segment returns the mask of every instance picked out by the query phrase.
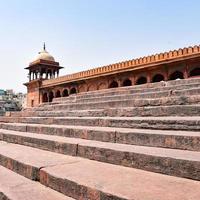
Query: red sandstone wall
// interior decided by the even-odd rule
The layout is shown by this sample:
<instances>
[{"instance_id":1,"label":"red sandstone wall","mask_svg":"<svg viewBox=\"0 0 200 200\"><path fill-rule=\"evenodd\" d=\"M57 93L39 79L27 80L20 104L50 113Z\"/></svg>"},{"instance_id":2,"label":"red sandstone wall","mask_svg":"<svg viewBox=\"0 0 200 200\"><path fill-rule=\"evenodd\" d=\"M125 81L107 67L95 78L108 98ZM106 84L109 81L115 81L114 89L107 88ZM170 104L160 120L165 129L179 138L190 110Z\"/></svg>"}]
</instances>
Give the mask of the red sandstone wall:
<instances>
[{"instance_id":1,"label":"red sandstone wall","mask_svg":"<svg viewBox=\"0 0 200 200\"><path fill-rule=\"evenodd\" d=\"M27 93L27 107L34 107L39 105L41 101L40 102L41 98L40 100L41 96L40 95L39 84L38 82L32 83L30 82L27 87L28 92Z\"/></svg>"}]
</instances>

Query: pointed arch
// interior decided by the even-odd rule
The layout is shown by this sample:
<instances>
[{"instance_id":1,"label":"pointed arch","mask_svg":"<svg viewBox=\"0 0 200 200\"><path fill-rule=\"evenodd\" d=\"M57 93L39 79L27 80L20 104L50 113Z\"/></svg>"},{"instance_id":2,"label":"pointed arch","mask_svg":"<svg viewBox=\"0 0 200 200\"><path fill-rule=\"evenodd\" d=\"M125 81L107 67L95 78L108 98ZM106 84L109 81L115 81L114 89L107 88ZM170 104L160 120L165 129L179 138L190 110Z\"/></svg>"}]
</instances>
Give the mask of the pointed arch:
<instances>
[{"instance_id":1,"label":"pointed arch","mask_svg":"<svg viewBox=\"0 0 200 200\"><path fill-rule=\"evenodd\" d=\"M153 76L152 81L153 83L157 82L164 81L164 76L161 74L157 74Z\"/></svg>"},{"instance_id":2,"label":"pointed arch","mask_svg":"<svg viewBox=\"0 0 200 200\"><path fill-rule=\"evenodd\" d=\"M170 75L169 79L172 80L180 79L184 79L184 76L182 72L180 71L176 71L171 74Z\"/></svg>"},{"instance_id":3,"label":"pointed arch","mask_svg":"<svg viewBox=\"0 0 200 200\"><path fill-rule=\"evenodd\" d=\"M62 97L66 97L69 96L69 93L67 89L64 89L62 93Z\"/></svg>"},{"instance_id":4,"label":"pointed arch","mask_svg":"<svg viewBox=\"0 0 200 200\"><path fill-rule=\"evenodd\" d=\"M123 81L123 85L122 83L123 87L129 86L132 86L132 81L130 79L126 79Z\"/></svg>"},{"instance_id":5,"label":"pointed arch","mask_svg":"<svg viewBox=\"0 0 200 200\"><path fill-rule=\"evenodd\" d=\"M50 91L49 94L49 102L52 102L54 97L54 95L53 91Z\"/></svg>"},{"instance_id":6,"label":"pointed arch","mask_svg":"<svg viewBox=\"0 0 200 200\"><path fill-rule=\"evenodd\" d=\"M55 96L57 98L61 97L61 94L60 90L57 90Z\"/></svg>"},{"instance_id":7,"label":"pointed arch","mask_svg":"<svg viewBox=\"0 0 200 200\"><path fill-rule=\"evenodd\" d=\"M42 102L48 102L48 96L47 92L45 92L42 97Z\"/></svg>"},{"instance_id":8,"label":"pointed arch","mask_svg":"<svg viewBox=\"0 0 200 200\"><path fill-rule=\"evenodd\" d=\"M119 87L119 85L117 81L112 81L109 86L109 88L115 88Z\"/></svg>"},{"instance_id":9,"label":"pointed arch","mask_svg":"<svg viewBox=\"0 0 200 200\"><path fill-rule=\"evenodd\" d=\"M200 67L196 67L198 68L194 68L194 69L190 71L190 75L191 77L196 76L200 76Z\"/></svg>"},{"instance_id":10,"label":"pointed arch","mask_svg":"<svg viewBox=\"0 0 200 200\"><path fill-rule=\"evenodd\" d=\"M76 88L74 87L70 89L70 94L76 94L77 92Z\"/></svg>"},{"instance_id":11,"label":"pointed arch","mask_svg":"<svg viewBox=\"0 0 200 200\"><path fill-rule=\"evenodd\" d=\"M147 78L143 76L139 78L138 78L136 82L136 85L139 85L147 83Z\"/></svg>"}]
</instances>

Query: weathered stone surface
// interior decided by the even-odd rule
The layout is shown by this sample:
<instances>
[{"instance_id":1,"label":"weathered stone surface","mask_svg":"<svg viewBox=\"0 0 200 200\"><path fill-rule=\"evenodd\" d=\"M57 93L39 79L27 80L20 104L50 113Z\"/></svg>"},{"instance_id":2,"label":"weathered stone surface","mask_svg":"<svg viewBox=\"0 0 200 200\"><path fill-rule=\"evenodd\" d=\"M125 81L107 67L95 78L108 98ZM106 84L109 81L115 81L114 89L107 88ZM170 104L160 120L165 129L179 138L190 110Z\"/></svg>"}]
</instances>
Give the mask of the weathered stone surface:
<instances>
[{"instance_id":1,"label":"weathered stone surface","mask_svg":"<svg viewBox=\"0 0 200 200\"><path fill-rule=\"evenodd\" d=\"M184 79L186 80L171 81L165 82L161 82L150 84L136 85L129 87L114 88L107 90L109 89L104 90L88 92L84 93L80 93L75 96L64 97L58 98L54 98L53 102L44 104L43 105L53 104L65 101L76 101L79 99L92 98L108 96L121 95L128 94L132 94L150 92L154 92L176 90L183 90L188 89L195 88L199 87L199 79Z\"/></svg>"},{"instance_id":2,"label":"weathered stone surface","mask_svg":"<svg viewBox=\"0 0 200 200\"><path fill-rule=\"evenodd\" d=\"M39 170L44 167L47 166L61 165L64 163L68 163L69 159L66 160L66 157L62 154L58 157L56 153L46 151L42 151L38 149L19 145L6 143L0 141L0 165L1 165L13 171L30 179L35 180L39 180Z\"/></svg>"},{"instance_id":3,"label":"weathered stone surface","mask_svg":"<svg viewBox=\"0 0 200 200\"><path fill-rule=\"evenodd\" d=\"M82 126L97 126L110 127L131 128L140 128L149 129L172 130L182 130L199 131L200 129L200 118L199 116L191 117L183 117L177 116L171 117L167 116L169 117L25 117L17 118L11 117L7 118L5 117L0 118L0 122L19 123L45 124L69 125Z\"/></svg>"},{"instance_id":4,"label":"weathered stone surface","mask_svg":"<svg viewBox=\"0 0 200 200\"><path fill-rule=\"evenodd\" d=\"M192 182L196 184L192 186L190 180L187 180L143 171L139 170L110 165L107 164L84 160L83 162L77 162L70 165L54 166L56 167L42 169L40 174L42 183L47 186L55 189L65 194L69 194L75 198L80 199L117 199L123 200L126 199L133 200L131 199L144 200L161 200L170 200L174 199L179 200L185 200L192 199L197 200L199 197L199 182ZM187 182L181 182L184 180Z\"/></svg>"},{"instance_id":5,"label":"weathered stone surface","mask_svg":"<svg viewBox=\"0 0 200 200\"><path fill-rule=\"evenodd\" d=\"M146 116L199 116L200 110L200 104L196 104L194 105L180 105L162 106L158 106L138 107L134 107L112 108L103 109L83 110L69 110L47 111L30 111L22 112L20 117L73 117L103 117L107 116L112 117L125 117ZM16 117L15 114L12 114L12 117Z\"/></svg>"},{"instance_id":6,"label":"weathered stone surface","mask_svg":"<svg viewBox=\"0 0 200 200\"><path fill-rule=\"evenodd\" d=\"M59 154L36 149L34 148L12 144L0 143L0 153L4 148L3 153L12 159L16 159L25 166L29 165L33 167L39 167L39 177L40 183L60 192L68 196L70 196L76 199L91 199L100 200L109 199L130 200L134 199L143 200L143 199L148 200L154 199L155 200L166 200L170 199L183 200L198 200L200 193L200 182L186 179L163 175L155 173L124 167L88 160L76 157L72 157ZM32 192L37 191L37 187L32 184ZM0 182L0 189L2 184L6 186L3 182ZM6 180L10 184L11 179ZM0 169L0 177L2 172ZM14 185L15 182L11 181ZM36 195L42 195L41 193Z\"/></svg>"},{"instance_id":7,"label":"weathered stone surface","mask_svg":"<svg viewBox=\"0 0 200 200\"><path fill-rule=\"evenodd\" d=\"M98 142L72 138L64 138L57 136L52 136L40 134L26 133L22 132L4 131L1 130L0 133L2 140L9 142L14 143L25 145L63 154L82 157L103 162L107 162L109 163L142 169L150 171L156 172L183 177L200 180L200 175L199 171L200 165L200 152L185 151L168 149L151 147L144 147L140 146L119 144ZM3 163L8 159L4 159L4 155L1 156L1 150L0 153L0 157L4 166L8 165Z\"/></svg>"},{"instance_id":8,"label":"weathered stone surface","mask_svg":"<svg viewBox=\"0 0 200 200\"><path fill-rule=\"evenodd\" d=\"M0 166L0 199L3 200L72 200L72 198L65 196L64 195L44 186L39 183L31 181L5 168Z\"/></svg>"},{"instance_id":9,"label":"weathered stone surface","mask_svg":"<svg viewBox=\"0 0 200 200\"><path fill-rule=\"evenodd\" d=\"M51 135L55 135L73 138L79 138L83 139L100 141L118 143L129 144L147 146L161 147L187 150L200 151L200 136L198 132L186 131L151 130L145 129L139 129L103 127L77 126L52 125L36 124L27 124L3 123L1 127L5 130L15 130L34 133Z\"/></svg>"},{"instance_id":10,"label":"weathered stone surface","mask_svg":"<svg viewBox=\"0 0 200 200\"><path fill-rule=\"evenodd\" d=\"M181 105L198 104L200 101L200 95L193 95L191 96L187 96L171 97L167 97L151 99L142 99L144 98L139 99L125 100L127 99L121 100L109 101L105 101L89 103L67 103L52 105L47 105L49 106L35 108L36 111L43 111L62 110L78 110L97 109L101 109L113 107L119 108L117 107L140 107L149 106L176 105Z\"/></svg>"},{"instance_id":11,"label":"weathered stone surface","mask_svg":"<svg viewBox=\"0 0 200 200\"><path fill-rule=\"evenodd\" d=\"M127 128L140 128L149 129L172 130L180 130L199 131L200 129L200 118L199 116L191 117L183 117L178 116L174 117L23 117L19 118L11 117L1 117L0 122L19 123L43 124L55 124L59 125L92 126L116 127Z\"/></svg>"},{"instance_id":12,"label":"weathered stone surface","mask_svg":"<svg viewBox=\"0 0 200 200\"><path fill-rule=\"evenodd\" d=\"M187 89L174 90L172 87L170 91L168 88L163 88L163 90L161 91L156 90L151 92L152 91L141 91L140 93L137 91L131 91L131 89L127 95L127 93L123 94L123 92L121 95L117 93L114 96L113 93L109 94L109 93L104 96L93 96L92 99L90 95L89 98L87 95L80 97L79 96L75 99L70 100L70 98L66 98L66 101L62 100L60 102L57 100L56 104L54 103L49 104L52 105L58 105L58 103L91 103L89 102L95 103L93 102L109 101L122 100L127 99L125 100L132 99L143 99L141 98L150 99L168 97L182 96L195 95L199 95L200 89L198 86L197 88ZM45 105L48 106L48 104Z\"/></svg>"}]
</instances>

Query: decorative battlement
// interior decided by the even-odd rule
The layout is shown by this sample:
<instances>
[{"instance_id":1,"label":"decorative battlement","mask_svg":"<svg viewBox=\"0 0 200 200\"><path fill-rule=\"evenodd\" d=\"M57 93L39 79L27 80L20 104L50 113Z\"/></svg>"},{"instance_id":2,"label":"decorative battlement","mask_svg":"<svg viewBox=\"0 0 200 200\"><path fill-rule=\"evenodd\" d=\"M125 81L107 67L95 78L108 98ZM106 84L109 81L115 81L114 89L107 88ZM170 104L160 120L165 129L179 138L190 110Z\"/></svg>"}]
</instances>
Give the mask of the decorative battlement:
<instances>
[{"instance_id":1,"label":"decorative battlement","mask_svg":"<svg viewBox=\"0 0 200 200\"><path fill-rule=\"evenodd\" d=\"M71 82L76 81L80 79L90 78L98 76L103 75L129 70L134 70L146 67L168 61L183 58L199 54L200 52L200 46L195 45L197 46L180 49L153 55L139 58L122 62L117 63L105 66L92 69L76 73L63 76L56 78L57 79L46 80L42 82L42 86L45 87L50 85L54 85L59 84L65 82Z\"/></svg>"}]
</instances>

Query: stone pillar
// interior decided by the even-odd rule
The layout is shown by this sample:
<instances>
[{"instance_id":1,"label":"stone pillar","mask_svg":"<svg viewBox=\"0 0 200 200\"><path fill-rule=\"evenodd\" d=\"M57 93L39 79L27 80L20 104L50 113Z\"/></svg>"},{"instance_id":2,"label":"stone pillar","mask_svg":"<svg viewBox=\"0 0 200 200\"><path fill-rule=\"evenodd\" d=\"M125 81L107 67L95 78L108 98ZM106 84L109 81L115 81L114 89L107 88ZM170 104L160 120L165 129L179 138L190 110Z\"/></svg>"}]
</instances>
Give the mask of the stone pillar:
<instances>
[{"instance_id":1,"label":"stone pillar","mask_svg":"<svg viewBox=\"0 0 200 200\"><path fill-rule=\"evenodd\" d=\"M132 83L132 85L135 85L135 77L133 76L131 77L130 78L130 79Z\"/></svg>"},{"instance_id":2,"label":"stone pillar","mask_svg":"<svg viewBox=\"0 0 200 200\"><path fill-rule=\"evenodd\" d=\"M150 83L151 81L151 75L148 71L147 76L147 83Z\"/></svg>"},{"instance_id":3,"label":"stone pillar","mask_svg":"<svg viewBox=\"0 0 200 200\"><path fill-rule=\"evenodd\" d=\"M184 80L185 78L186 80L189 76L189 75L188 71L189 67L187 63L183 71Z\"/></svg>"},{"instance_id":4,"label":"stone pillar","mask_svg":"<svg viewBox=\"0 0 200 200\"><path fill-rule=\"evenodd\" d=\"M29 71L29 81L31 81L31 71Z\"/></svg>"},{"instance_id":5,"label":"stone pillar","mask_svg":"<svg viewBox=\"0 0 200 200\"><path fill-rule=\"evenodd\" d=\"M47 69L45 70L46 74L46 79L48 79L48 73Z\"/></svg>"},{"instance_id":6,"label":"stone pillar","mask_svg":"<svg viewBox=\"0 0 200 200\"><path fill-rule=\"evenodd\" d=\"M169 76L168 67L166 65L164 68L164 81L168 81L169 80Z\"/></svg>"},{"instance_id":7,"label":"stone pillar","mask_svg":"<svg viewBox=\"0 0 200 200\"><path fill-rule=\"evenodd\" d=\"M53 70L51 70L50 78L53 78Z\"/></svg>"}]
</instances>

